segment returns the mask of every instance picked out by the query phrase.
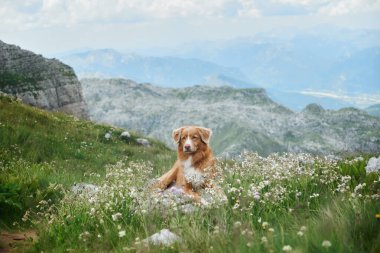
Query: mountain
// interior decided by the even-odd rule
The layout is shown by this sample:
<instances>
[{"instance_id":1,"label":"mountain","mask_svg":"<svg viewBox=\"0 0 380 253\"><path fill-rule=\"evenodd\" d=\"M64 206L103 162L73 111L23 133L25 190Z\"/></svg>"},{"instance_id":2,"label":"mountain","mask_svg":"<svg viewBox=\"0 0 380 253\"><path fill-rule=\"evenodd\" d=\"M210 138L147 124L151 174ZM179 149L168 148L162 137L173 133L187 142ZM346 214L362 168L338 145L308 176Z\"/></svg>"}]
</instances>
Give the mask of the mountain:
<instances>
[{"instance_id":1,"label":"mountain","mask_svg":"<svg viewBox=\"0 0 380 253\"><path fill-rule=\"evenodd\" d=\"M129 129L133 129L145 134L159 139L172 146L171 131L176 128L183 125L200 125L212 128L214 132L211 144L217 154L226 155L235 155L245 150L255 151L263 155L267 155L273 152L289 151L296 152L309 152L321 154L356 152L380 152L380 119L370 116L366 112L352 108L347 108L336 111L326 110L315 104L310 105L300 112L296 113L276 103L269 98L264 89L258 88L237 89L226 86L217 87L197 86L182 88L163 88L146 83L140 84L130 80L120 79L82 79L83 92L90 109L90 117L94 120L113 124Z\"/></svg>"},{"instance_id":2,"label":"mountain","mask_svg":"<svg viewBox=\"0 0 380 253\"><path fill-rule=\"evenodd\" d=\"M26 103L48 110L58 110L83 118L87 118L87 108L82 95L81 85L78 80L72 68L55 59L48 59L29 51L24 50L17 46L8 44L0 41L0 91L17 96Z\"/></svg>"},{"instance_id":3,"label":"mountain","mask_svg":"<svg viewBox=\"0 0 380 253\"><path fill-rule=\"evenodd\" d=\"M253 37L225 41L192 43L177 50L179 57L191 57L195 55L200 59L207 59L213 62L238 69L246 76L250 83L256 84L256 86L265 88L272 99L294 110L298 111L309 103L319 103L328 109L339 109L346 106L351 106L362 108L380 102L380 50L380 30L349 30L324 27L308 31L292 31L274 32L270 34L258 34Z\"/></svg>"},{"instance_id":4,"label":"mountain","mask_svg":"<svg viewBox=\"0 0 380 253\"><path fill-rule=\"evenodd\" d=\"M253 37L222 41L192 43L187 46L177 50L179 56L186 57L196 57L200 59L207 59L222 65L236 68L242 71L250 81L264 88L275 88L281 91L298 91L310 89L319 90L342 91L350 93L369 93L374 92L379 93L380 74L378 70L380 66L380 30L351 30L323 27L307 31L275 31L271 33L258 34Z\"/></svg>"},{"instance_id":5,"label":"mountain","mask_svg":"<svg viewBox=\"0 0 380 253\"><path fill-rule=\"evenodd\" d=\"M373 105L365 109L365 111L369 114L373 116L380 117L380 104L377 104Z\"/></svg>"},{"instance_id":6,"label":"mountain","mask_svg":"<svg viewBox=\"0 0 380 253\"><path fill-rule=\"evenodd\" d=\"M60 57L63 61L72 66L81 78L86 77L113 78L125 78L134 80L138 82L147 82L166 87L183 87L197 84L214 86L227 85L237 88L245 88L260 87L265 88L272 99L296 111L301 111L307 104L317 103L328 109L339 109L345 107L365 108L373 104L380 103L380 31L376 30L352 30L321 26L308 31L296 30L288 30L274 31L270 33L259 33L252 37L220 41L193 42L168 50L153 49L144 52L146 56L141 56L134 54L123 54L113 50L96 50L79 53L70 54Z\"/></svg>"},{"instance_id":7,"label":"mountain","mask_svg":"<svg viewBox=\"0 0 380 253\"><path fill-rule=\"evenodd\" d=\"M112 77L130 78L139 82L151 82L162 86L177 87L208 83L214 85L213 80L217 79L221 76L235 80L245 79L244 75L234 68L224 67L208 61L191 58L187 59L176 57L154 57L142 56L134 54L124 54L111 49L104 49L100 50L95 50L63 56L61 57L62 61L73 67L80 78L91 77L109 78Z\"/></svg>"}]
</instances>

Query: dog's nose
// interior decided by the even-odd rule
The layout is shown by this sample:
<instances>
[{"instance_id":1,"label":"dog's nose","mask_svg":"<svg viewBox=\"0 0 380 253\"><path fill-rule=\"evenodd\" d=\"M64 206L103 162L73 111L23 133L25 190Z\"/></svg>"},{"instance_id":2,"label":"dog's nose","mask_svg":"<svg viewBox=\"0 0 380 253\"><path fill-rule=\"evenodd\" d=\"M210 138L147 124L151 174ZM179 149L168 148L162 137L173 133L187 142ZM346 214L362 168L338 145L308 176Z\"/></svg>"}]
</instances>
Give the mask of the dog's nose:
<instances>
[{"instance_id":1,"label":"dog's nose","mask_svg":"<svg viewBox=\"0 0 380 253\"><path fill-rule=\"evenodd\" d=\"M185 144L184 148L187 150L190 149L190 144Z\"/></svg>"}]
</instances>

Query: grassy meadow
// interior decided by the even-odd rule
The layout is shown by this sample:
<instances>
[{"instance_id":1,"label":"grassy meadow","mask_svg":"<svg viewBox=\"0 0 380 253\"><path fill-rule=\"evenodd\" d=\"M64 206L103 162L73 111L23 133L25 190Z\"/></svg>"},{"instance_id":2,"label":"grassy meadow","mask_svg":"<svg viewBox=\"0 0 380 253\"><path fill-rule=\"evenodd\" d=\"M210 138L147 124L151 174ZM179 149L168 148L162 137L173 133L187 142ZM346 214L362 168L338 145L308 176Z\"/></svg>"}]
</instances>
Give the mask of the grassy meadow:
<instances>
[{"instance_id":1,"label":"grassy meadow","mask_svg":"<svg viewBox=\"0 0 380 253\"><path fill-rule=\"evenodd\" d=\"M380 174L373 173L367 174L365 168L368 159L375 154L349 157L340 160L303 154L273 154L267 157L262 157L254 153L245 153L235 160L220 160L217 167L219 174L217 182L227 196L227 203L202 207L190 214L182 214L173 203L173 207L165 213L147 209L142 204L147 196L144 188L148 182L170 168L176 158L176 154L159 142L151 139L152 147L144 147L136 143L139 134L131 133L131 138L124 140L119 137L123 130L113 127L80 120L60 113L51 113L28 106L6 96L0 96L0 230L15 231L30 229L36 230L39 238L28 247L14 248L20 252L249 252L380 252L380 219L376 219L376 214L380 213ZM143 239L166 227L182 239L171 246L156 246L145 244ZM79 182L90 183L98 186L100 191L90 194L74 194L69 190L73 184ZM111 133L111 139L105 139L105 133Z\"/></svg>"}]
</instances>

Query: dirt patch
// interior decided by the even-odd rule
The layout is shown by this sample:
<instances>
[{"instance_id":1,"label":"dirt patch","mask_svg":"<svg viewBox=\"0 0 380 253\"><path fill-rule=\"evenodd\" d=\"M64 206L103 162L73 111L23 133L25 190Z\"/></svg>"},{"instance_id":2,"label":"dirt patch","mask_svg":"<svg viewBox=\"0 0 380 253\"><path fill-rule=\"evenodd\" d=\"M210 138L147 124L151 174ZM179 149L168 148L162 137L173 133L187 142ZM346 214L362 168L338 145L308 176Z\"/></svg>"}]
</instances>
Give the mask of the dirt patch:
<instances>
[{"instance_id":1,"label":"dirt patch","mask_svg":"<svg viewBox=\"0 0 380 253\"><path fill-rule=\"evenodd\" d=\"M36 231L32 230L27 230L29 231L21 231L13 232L1 231L0 234L0 253L6 253L11 252L17 250L27 249L29 247L37 240L37 236Z\"/></svg>"}]
</instances>

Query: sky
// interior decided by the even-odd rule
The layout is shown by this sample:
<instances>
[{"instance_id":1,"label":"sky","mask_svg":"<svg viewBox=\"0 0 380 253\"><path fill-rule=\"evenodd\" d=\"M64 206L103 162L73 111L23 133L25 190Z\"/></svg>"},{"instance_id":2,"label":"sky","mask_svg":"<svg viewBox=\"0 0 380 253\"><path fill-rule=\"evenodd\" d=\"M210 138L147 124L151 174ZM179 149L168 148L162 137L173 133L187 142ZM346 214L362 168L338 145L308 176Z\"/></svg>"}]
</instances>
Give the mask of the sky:
<instances>
[{"instance_id":1,"label":"sky","mask_svg":"<svg viewBox=\"0 0 380 253\"><path fill-rule=\"evenodd\" d=\"M258 32L270 32L283 29L302 29L307 30L319 25L330 25L352 29L380 29L380 0L52 0L51 0L0 0L0 40L48 56L65 52L78 50L104 48L112 48L122 50L136 51L152 48L169 48L197 41L215 41L254 36Z\"/></svg>"}]
</instances>

